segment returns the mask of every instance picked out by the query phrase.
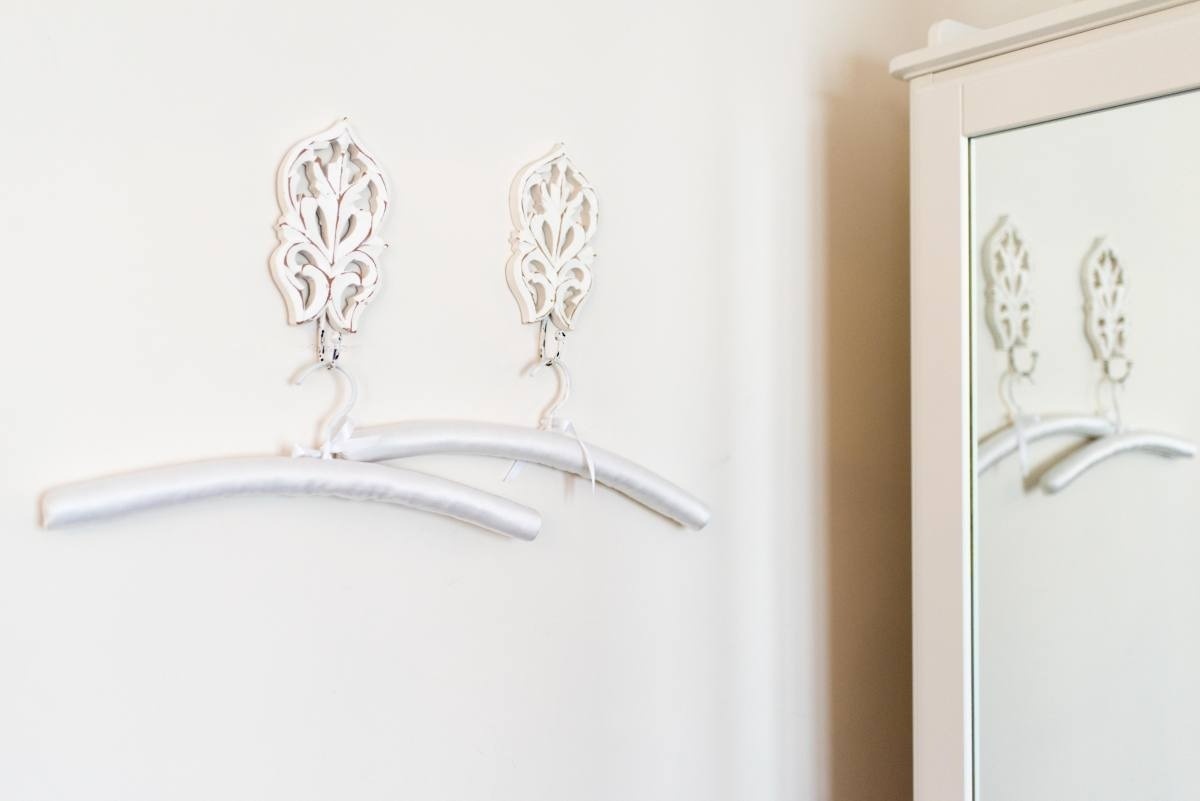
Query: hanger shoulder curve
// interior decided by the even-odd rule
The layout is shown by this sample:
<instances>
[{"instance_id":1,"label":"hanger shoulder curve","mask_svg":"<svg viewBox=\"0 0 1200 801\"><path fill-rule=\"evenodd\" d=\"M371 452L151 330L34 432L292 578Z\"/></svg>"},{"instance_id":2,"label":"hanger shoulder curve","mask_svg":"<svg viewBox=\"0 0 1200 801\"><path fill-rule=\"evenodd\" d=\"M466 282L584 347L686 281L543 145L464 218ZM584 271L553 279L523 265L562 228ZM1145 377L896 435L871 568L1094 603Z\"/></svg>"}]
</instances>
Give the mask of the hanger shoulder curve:
<instances>
[{"instance_id":1,"label":"hanger shoulder curve","mask_svg":"<svg viewBox=\"0 0 1200 801\"><path fill-rule=\"evenodd\" d=\"M1167 458L1190 458L1196 455L1196 445L1190 441L1170 434L1147 431L1128 431L1097 439L1064 458L1044 474L1040 483L1043 489L1050 493L1059 492L1084 473L1100 463L1124 453L1140 451Z\"/></svg>"},{"instance_id":2,"label":"hanger shoulder curve","mask_svg":"<svg viewBox=\"0 0 1200 801\"><path fill-rule=\"evenodd\" d=\"M1027 421L1022 426L1021 432L1027 443L1058 435L1073 435L1091 438L1103 437L1115 433L1116 427L1112 421L1102 416L1061 414L1041 416ZM976 454L976 473L981 474L1008 456L1016 452L1019 445L1016 427L1011 423L984 438L979 442Z\"/></svg>"},{"instance_id":3,"label":"hanger shoulder curve","mask_svg":"<svg viewBox=\"0 0 1200 801\"><path fill-rule=\"evenodd\" d=\"M520 426L494 423L458 421L408 421L400 423L356 429L353 436L342 445L339 451L346 459L370 462L433 454L457 454L496 457L539 464L584 477L588 475L587 465L578 440L564 434ZM710 509L696 497L651 471L621 456L587 443L594 464L596 481L620 492L651 509L692 529L701 529L710 521Z\"/></svg>"},{"instance_id":4,"label":"hanger shoulder curve","mask_svg":"<svg viewBox=\"0 0 1200 801\"><path fill-rule=\"evenodd\" d=\"M47 491L42 498L42 523L47 528L56 528L194 500L237 495L309 495L388 503L447 516L518 539L533 540L542 525L539 512L512 501L450 480L414 471L343 460L270 456L217 459L158 467L64 485Z\"/></svg>"}]
</instances>

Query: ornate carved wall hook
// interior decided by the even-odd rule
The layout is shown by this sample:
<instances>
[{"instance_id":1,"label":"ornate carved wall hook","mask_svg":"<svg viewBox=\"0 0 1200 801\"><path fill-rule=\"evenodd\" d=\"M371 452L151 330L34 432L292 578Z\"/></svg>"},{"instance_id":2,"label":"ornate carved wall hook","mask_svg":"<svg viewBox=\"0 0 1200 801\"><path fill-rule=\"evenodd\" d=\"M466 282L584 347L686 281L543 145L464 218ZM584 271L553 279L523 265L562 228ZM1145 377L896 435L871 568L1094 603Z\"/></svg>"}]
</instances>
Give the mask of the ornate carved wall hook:
<instances>
[{"instance_id":1,"label":"ornate carved wall hook","mask_svg":"<svg viewBox=\"0 0 1200 801\"><path fill-rule=\"evenodd\" d=\"M594 189L566 155L563 144L558 144L544 157L529 164L518 173L511 190L510 203L514 229L511 254L506 271L509 287L519 306L523 323L533 323L548 317L560 331L572 331L579 311L591 286L591 265L596 255L590 244L598 224L598 206Z\"/></svg>"},{"instance_id":2,"label":"ornate carved wall hook","mask_svg":"<svg viewBox=\"0 0 1200 801\"><path fill-rule=\"evenodd\" d=\"M1126 429L1121 410L1120 397L1134 365L1128 356L1128 323L1126 307L1127 281L1125 265L1113 247L1103 238L1098 238L1084 261L1082 275L1085 317L1085 333L1095 359L1101 363L1100 387L1109 389L1113 432L1066 456L1043 475L1040 484L1049 493L1061 491L1088 470L1118 455L1129 452L1142 452L1168 458L1190 458L1196 454L1195 445L1189 440L1163 432Z\"/></svg>"},{"instance_id":3,"label":"ornate carved wall hook","mask_svg":"<svg viewBox=\"0 0 1200 801\"><path fill-rule=\"evenodd\" d=\"M318 319L339 332L356 332L363 310L376 294L380 283L379 258L385 244L379 231L389 205L388 185L376 160L361 146L344 117L331 127L295 145L281 164L277 178L277 192L281 215L277 228L279 243L271 258L271 274L285 301L290 324L301 324Z\"/></svg>"}]
</instances>

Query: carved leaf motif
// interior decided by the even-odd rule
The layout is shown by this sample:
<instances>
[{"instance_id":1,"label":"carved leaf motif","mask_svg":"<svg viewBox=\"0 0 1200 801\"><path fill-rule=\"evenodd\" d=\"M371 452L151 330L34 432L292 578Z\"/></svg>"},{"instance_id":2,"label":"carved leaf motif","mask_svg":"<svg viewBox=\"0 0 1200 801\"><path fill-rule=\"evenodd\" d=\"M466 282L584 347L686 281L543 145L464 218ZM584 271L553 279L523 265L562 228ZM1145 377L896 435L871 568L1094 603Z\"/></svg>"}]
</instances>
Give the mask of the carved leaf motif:
<instances>
[{"instance_id":1,"label":"carved leaf motif","mask_svg":"<svg viewBox=\"0 0 1200 801\"><path fill-rule=\"evenodd\" d=\"M1028 346L1031 332L1032 305L1031 266L1025 241L1010 221L1005 217L989 240L985 259L986 305L986 318L998 349L1010 352L1015 348Z\"/></svg>"},{"instance_id":2,"label":"carved leaf motif","mask_svg":"<svg viewBox=\"0 0 1200 801\"><path fill-rule=\"evenodd\" d=\"M596 230L598 210L594 189L568 158L560 145L552 153L530 165L518 175L513 188L512 213L514 225L513 250L507 269L509 287L520 306L523 322L531 323L548 317L562 331L573 330L576 316L591 286L591 264L596 255L589 244Z\"/></svg>"},{"instance_id":3,"label":"carved leaf motif","mask_svg":"<svg viewBox=\"0 0 1200 801\"><path fill-rule=\"evenodd\" d=\"M1096 246L1085 263L1084 274L1086 333L1097 359L1107 362L1118 360L1127 360L1127 323L1125 307L1126 281L1123 264L1113 249L1101 240Z\"/></svg>"},{"instance_id":4,"label":"carved leaf motif","mask_svg":"<svg viewBox=\"0 0 1200 801\"><path fill-rule=\"evenodd\" d=\"M277 189L281 215L278 226L279 243L271 258L271 274L285 301L290 323L299 324L323 317L336 331L355 332L363 310L379 287L379 257L385 245L378 232L389 203L385 179L375 159L359 145L345 120L295 146L280 166Z\"/></svg>"}]
</instances>

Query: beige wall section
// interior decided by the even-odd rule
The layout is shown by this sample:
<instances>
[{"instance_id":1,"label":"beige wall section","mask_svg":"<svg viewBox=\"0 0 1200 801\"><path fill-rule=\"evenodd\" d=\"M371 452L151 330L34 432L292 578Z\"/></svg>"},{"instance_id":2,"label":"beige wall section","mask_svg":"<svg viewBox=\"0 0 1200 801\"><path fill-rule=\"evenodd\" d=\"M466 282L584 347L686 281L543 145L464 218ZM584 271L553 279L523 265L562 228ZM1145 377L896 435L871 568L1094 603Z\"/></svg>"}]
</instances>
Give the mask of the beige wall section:
<instances>
[{"instance_id":1,"label":"beige wall section","mask_svg":"<svg viewBox=\"0 0 1200 801\"><path fill-rule=\"evenodd\" d=\"M1064 4L1037 0L1009 3L952 0L939 2L828 4L815 50L816 82L825 101L813 128L822 132L809 151L819 174L818 197L811 205L814 282L824 288L813 292L817 347L811 356L821 363L802 373L817 391L807 429L814 440L816 499L823 514L812 519L814 536L804 547L824 552L825 570L815 576L825 589L795 602L817 604L816 624L827 639L827 658L815 667L815 704L827 704L827 729L816 731L818 752L828 756L813 785L835 801L883 798L909 792L911 747L908 420L908 260L907 85L879 78L891 56L922 45L929 23L948 17L985 28ZM799 554L792 563L803 564L807 557Z\"/></svg>"},{"instance_id":2,"label":"beige wall section","mask_svg":"<svg viewBox=\"0 0 1200 801\"><path fill-rule=\"evenodd\" d=\"M190 11L130 0L112 5L46 3L9 9L0 37L7 165L0 211L10 282L6 391L0 395L0 796L27 799L283 798L867 799L903 797L909 784L906 87L886 76L887 59L922 42L927 23L944 15L987 24L1021 13L1010 4L729 2L485 3L216 3ZM529 547L398 510L310 500L237 500L156 513L70 535L35 528L36 494L57 481L200 456L272 450L308 436L330 390L288 387L284 377L308 356L308 334L287 328L264 263L272 245L274 165L291 142L346 112L389 171L395 193L384 288L345 358L364 380L363 421L434 415L532 421L550 388L517 375L533 344L503 286L507 184L516 167L561 137L602 194L596 289L568 352L577 380L570 413L585 435L655 466L712 500L716 522L701 535L684 534L609 493L565 492L559 477L531 469L506 491L545 510L545 534ZM494 488L502 464L431 458L423 466Z\"/></svg>"}]
</instances>

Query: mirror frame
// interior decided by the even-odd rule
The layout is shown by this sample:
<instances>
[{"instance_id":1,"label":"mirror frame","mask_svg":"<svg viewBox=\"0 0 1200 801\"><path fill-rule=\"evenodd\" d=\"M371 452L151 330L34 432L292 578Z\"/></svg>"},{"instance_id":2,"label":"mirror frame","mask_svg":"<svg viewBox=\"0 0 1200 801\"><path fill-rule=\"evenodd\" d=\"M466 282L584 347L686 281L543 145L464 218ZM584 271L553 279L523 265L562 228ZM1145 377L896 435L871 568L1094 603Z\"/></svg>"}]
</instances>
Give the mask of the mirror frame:
<instances>
[{"instance_id":1,"label":"mirror frame","mask_svg":"<svg viewBox=\"0 0 1200 801\"><path fill-rule=\"evenodd\" d=\"M969 139L982 135L1200 88L1200 2L1088 1L989 31L969 31L956 39L894 60L892 74L910 80L911 278L913 733L914 798L918 801L971 801L975 798L973 726L973 611L971 561L972 487L974 448L971 433ZM931 29L931 39L962 28L942 23Z\"/></svg>"}]
</instances>

